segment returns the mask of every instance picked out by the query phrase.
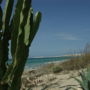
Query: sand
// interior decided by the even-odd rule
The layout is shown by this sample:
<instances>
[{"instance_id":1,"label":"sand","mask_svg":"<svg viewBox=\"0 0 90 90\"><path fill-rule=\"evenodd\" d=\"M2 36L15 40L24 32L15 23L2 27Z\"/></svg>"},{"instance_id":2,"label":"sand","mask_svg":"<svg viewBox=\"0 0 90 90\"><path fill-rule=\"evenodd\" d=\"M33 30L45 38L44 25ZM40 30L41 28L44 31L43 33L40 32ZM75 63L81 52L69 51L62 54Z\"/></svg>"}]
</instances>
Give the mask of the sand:
<instances>
[{"instance_id":1,"label":"sand","mask_svg":"<svg viewBox=\"0 0 90 90\"><path fill-rule=\"evenodd\" d=\"M38 70L33 70L29 71L29 70L25 72L24 73L22 77L22 83L23 81L22 85L22 89L20 90L75 90L71 88L75 88L77 90L82 90L80 87L79 83L72 77L75 77L80 79L80 77L78 71L65 71L55 74L53 73L43 74L39 72L37 73L36 71Z\"/></svg>"}]
</instances>

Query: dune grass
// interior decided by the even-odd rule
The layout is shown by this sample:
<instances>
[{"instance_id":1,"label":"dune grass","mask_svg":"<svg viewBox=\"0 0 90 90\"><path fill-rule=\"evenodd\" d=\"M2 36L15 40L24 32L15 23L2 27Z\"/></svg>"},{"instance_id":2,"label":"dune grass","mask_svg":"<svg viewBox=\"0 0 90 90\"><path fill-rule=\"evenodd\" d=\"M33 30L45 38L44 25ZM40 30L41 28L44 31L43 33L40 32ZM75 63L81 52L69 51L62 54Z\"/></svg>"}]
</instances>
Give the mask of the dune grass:
<instances>
[{"instance_id":1,"label":"dune grass","mask_svg":"<svg viewBox=\"0 0 90 90\"><path fill-rule=\"evenodd\" d=\"M73 70L78 70L86 68L90 66L90 47L86 47L84 50L84 52L78 56L74 56L69 60L62 62L58 63L60 62L56 63L58 62L54 63L52 63L45 65L43 67L42 66L40 71L43 71L45 73L52 73L50 72L54 73L58 73L62 71L66 71L64 70L68 71Z\"/></svg>"},{"instance_id":2,"label":"dune grass","mask_svg":"<svg viewBox=\"0 0 90 90\"><path fill-rule=\"evenodd\" d=\"M81 55L79 56L74 57L67 61L62 63L61 66L64 70L77 70L89 67L90 65L90 45L86 45L85 49L84 49L83 53L79 54Z\"/></svg>"}]
</instances>

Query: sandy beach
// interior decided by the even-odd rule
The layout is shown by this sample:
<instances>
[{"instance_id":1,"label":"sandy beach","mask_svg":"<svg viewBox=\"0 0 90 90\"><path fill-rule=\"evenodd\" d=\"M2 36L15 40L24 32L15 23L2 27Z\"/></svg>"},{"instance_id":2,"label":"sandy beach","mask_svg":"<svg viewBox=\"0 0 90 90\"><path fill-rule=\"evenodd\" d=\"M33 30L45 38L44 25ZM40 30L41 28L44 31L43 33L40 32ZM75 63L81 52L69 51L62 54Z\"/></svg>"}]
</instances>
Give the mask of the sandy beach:
<instances>
[{"instance_id":1,"label":"sandy beach","mask_svg":"<svg viewBox=\"0 0 90 90\"><path fill-rule=\"evenodd\" d=\"M29 70L29 69L24 71L22 78L22 86L21 90L75 90L72 88L75 88L77 90L82 90L80 87L79 83L72 77L75 77L80 79L79 72L78 70L66 71L62 71L58 73L54 73L50 72L48 73L43 70L42 71L43 67L39 68L41 69L35 69Z\"/></svg>"}]
</instances>

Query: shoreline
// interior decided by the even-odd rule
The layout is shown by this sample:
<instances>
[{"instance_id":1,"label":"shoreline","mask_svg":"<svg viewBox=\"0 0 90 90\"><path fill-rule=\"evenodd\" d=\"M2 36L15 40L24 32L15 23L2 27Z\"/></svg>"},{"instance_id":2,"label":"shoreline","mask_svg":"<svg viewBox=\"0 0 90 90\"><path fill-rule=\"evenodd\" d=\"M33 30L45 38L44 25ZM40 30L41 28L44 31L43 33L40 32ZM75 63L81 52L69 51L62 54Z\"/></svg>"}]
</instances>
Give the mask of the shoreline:
<instances>
[{"instance_id":1,"label":"shoreline","mask_svg":"<svg viewBox=\"0 0 90 90\"><path fill-rule=\"evenodd\" d=\"M43 65L34 67L29 68L25 68L23 74L26 73L34 71L36 71L40 70L41 71L45 66L45 68L49 66L55 64L53 65L61 64L70 60L68 59L61 61L56 61L44 63Z\"/></svg>"},{"instance_id":2,"label":"shoreline","mask_svg":"<svg viewBox=\"0 0 90 90\"><path fill-rule=\"evenodd\" d=\"M41 65L41 64L34 67L35 66L31 67L25 66L26 67L24 71L26 70L27 71L32 70L36 70L43 67L44 66L52 64L56 64L60 63L58 64L69 61L71 59L64 59L66 60L63 60L59 61L61 60L56 61L48 62Z\"/></svg>"},{"instance_id":3,"label":"shoreline","mask_svg":"<svg viewBox=\"0 0 90 90\"><path fill-rule=\"evenodd\" d=\"M53 62L51 62L47 64L45 65L47 66L43 66L39 68L33 69L26 69L23 74L22 79L22 84L23 82L22 87L22 89L20 90L23 90L27 88L27 89L34 90L64 90L68 89L69 90L68 88L73 88L72 87L76 88L76 90L81 90L79 83L73 78L72 79L72 75L74 77L80 78L78 70L66 71L62 71L58 73L48 72L46 72L47 69L51 69L49 68L52 67L54 65L56 65L65 62L70 61L68 60L64 61L56 61L52 63ZM45 69L46 67L46 71ZM71 90L73 89L69 89Z\"/></svg>"},{"instance_id":4,"label":"shoreline","mask_svg":"<svg viewBox=\"0 0 90 90\"><path fill-rule=\"evenodd\" d=\"M79 57L68 59L61 61L55 61L47 63L46 63L43 65L39 67L34 68L30 69L32 68L25 69L25 72L23 73L22 80L22 89L20 90L25 90L27 88L29 90L72 90L72 88L75 88L77 90L82 90L80 84L73 78L79 78L77 79L81 80L80 73L81 71L82 73L82 70L86 71L86 66L89 66L90 64L89 62L88 64L89 60L88 62L89 59L86 60L85 58L84 60L81 58L85 57L84 58L87 56L82 56L80 57Z\"/></svg>"}]
</instances>

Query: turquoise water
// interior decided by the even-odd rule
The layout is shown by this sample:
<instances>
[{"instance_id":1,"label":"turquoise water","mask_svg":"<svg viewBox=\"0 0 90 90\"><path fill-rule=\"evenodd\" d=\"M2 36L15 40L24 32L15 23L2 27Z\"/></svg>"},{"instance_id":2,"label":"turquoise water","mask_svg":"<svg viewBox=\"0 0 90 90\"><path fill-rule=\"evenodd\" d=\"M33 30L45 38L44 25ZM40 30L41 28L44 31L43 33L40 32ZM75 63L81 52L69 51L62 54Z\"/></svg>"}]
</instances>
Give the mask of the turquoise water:
<instances>
[{"instance_id":1,"label":"turquoise water","mask_svg":"<svg viewBox=\"0 0 90 90\"><path fill-rule=\"evenodd\" d=\"M32 58L28 59L26 64L26 68L33 68L41 66L45 64L57 61L62 61L67 60L73 57L69 56L63 56L61 57L56 57L42 58Z\"/></svg>"}]
</instances>

